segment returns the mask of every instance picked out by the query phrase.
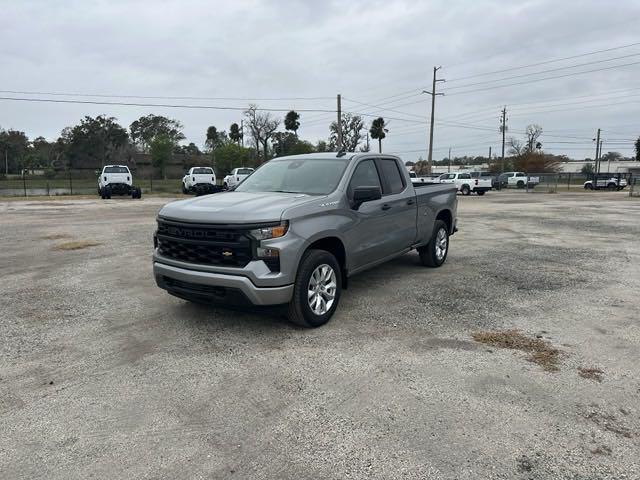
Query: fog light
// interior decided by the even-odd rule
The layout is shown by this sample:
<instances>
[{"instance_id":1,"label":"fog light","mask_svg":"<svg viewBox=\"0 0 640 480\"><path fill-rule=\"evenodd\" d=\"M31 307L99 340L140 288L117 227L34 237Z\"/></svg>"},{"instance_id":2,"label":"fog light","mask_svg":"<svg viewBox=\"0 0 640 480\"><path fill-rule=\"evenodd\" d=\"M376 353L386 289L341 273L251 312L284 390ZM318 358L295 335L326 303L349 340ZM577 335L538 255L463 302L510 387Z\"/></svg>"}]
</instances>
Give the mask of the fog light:
<instances>
[{"instance_id":1,"label":"fog light","mask_svg":"<svg viewBox=\"0 0 640 480\"><path fill-rule=\"evenodd\" d=\"M260 247L258 248L257 249L257 256L260 258L275 258L279 257L279 250L274 248L264 248Z\"/></svg>"}]
</instances>

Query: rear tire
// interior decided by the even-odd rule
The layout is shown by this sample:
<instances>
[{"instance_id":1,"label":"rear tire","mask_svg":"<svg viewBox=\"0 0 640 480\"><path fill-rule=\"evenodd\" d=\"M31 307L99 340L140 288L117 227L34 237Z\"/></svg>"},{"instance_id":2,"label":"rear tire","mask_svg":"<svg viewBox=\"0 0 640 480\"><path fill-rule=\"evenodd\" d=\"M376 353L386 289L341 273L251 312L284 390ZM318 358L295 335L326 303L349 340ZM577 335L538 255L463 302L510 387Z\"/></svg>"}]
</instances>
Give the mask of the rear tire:
<instances>
[{"instance_id":1,"label":"rear tire","mask_svg":"<svg viewBox=\"0 0 640 480\"><path fill-rule=\"evenodd\" d=\"M483 191L477 191L477 193L476 191L477 195L481 196L485 194L487 192Z\"/></svg>"},{"instance_id":2,"label":"rear tire","mask_svg":"<svg viewBox=\"0 0 640 480\"><path fill-rule=\"evenodd\" d=\"M332 254L324 250L317 250L313 249L305 252L300 262L296 279L292 298L288 305L288 318L291 322L306 328L314 328L325 324L330 320L338 306L341 293L341 271L339 263Z\"/></svg>"},{"instance_id":3,"label":"rear tire","mask_svg":"<svg viewBox=\"0 0 640 480\"><path fill-rule=\"evenodd\" d=\"M435 268L440 267L446 260L449 248L449 232L446 223L441 220L436 220L432 237L428 244L426 246L418 248L418 251L422 265L425 266Z\"/></svg>"},{"instance_id":4,"label":"rear tire","mask_svg":"<svg viewBox=\"0 0 640 480\"><path fill-rule=\"evenodd\" d=\"M471 191L469 186L467 185L463 185L461 189L461 191L462 195L466 195L464 196L470 195Z\"/></svg>"}]
</instances>

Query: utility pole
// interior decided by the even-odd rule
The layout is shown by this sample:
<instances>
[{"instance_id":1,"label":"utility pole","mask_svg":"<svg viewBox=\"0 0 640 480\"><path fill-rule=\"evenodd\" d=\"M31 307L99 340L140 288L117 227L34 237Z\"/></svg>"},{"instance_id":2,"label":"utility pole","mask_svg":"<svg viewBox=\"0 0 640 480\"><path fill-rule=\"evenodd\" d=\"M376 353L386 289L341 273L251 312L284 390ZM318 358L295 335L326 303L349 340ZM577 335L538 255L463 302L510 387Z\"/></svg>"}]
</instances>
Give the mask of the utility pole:
<instances>
[{"instance_id":1,"label":"utility pole","mask_svg":"<svg viewBox=\"0 0 640 480\"><path fill-rule=\"evenodd\" d=\"M450 173L451 169L451 147L449 147L448 160L448 173Z\"/></svg>"},{"instance_id":2,"label":"utility pole","mask_svg":"<svg viewBox=\"0 0 640 480\"><path fill-rule=\"evenodd\" d=\"M505 172L504 171L505 155L505 137L507 129L506 122L506 105L502 111L500 130L502 133L502 142L501 165L501 173Z\"/></svg>"},{"instance_id":3,"label":"utility pole","mask_svg":"<svg viewBox=\"0 0 640 480\"><path fill-rule=\"evenodd\" d=\"M489 149L488 164L491 162L492 152L492 148L490 145Z\"/></svg>"},{"instance_id":4,"label":"utility pole","mask_svg":"<svg viewBox=\"0 0 640 480\"><path fill-rule=\"evenodd\" d=\"M433 143L434 121L435 99L436 95L444 95L444 93L436 93L436 82L443 82L446 80L436 78L437 71L442 68L441 66L437 67L433 66L433 72L432 91L430 92L425 90L421 93L426 93L431 95L432 102L431 103L430 129L429 136L428 160L427 167L427 173L429 176L432 172L432 159Z\"/></svg>"},{"instance_id":5,"label":"utility pole","mask_svg":"<svg viewBox=\"0 0 640 480\"><path fill-rule=\"evenodd\" d=\"M601 169L601 165L602 149L603 139L600 139L600 144L598 158L598 171L597 173L599 174Z\"/></svg>"},{"instance_id":6,"label":"utility pole","mask_svg":"<svg viewBox=\"0 0 640 480\"><path fill-rule=\"evenodd\" d=\"M599 166L598 163L600 147L601 143L600 142L600 136L601 130L602 129L598 128L596 138L594 139L596 143L596 149L594 167L594 173L597 174Z\"/></svg>"},{"instance_id":7,"label":"utility pole","mask_svg":"<svg viewBox=\"0 0 640 480\"><path fill-rule=\"evenodd\" d=\"M342 150L343 146L343 136L341 118L341 94L337 94L337 119L338 141L338 151Z\"/></svg>"},{"instance_id":8,"label":"utility pole","mask_svg":"<svg viewBox=\"0 0 640 480\"><path fill-rule=\"evenodd\" d=\"M240 130L240 137L241 145L244 149L244 121L245 120L241 119Z\"/></svg>"}]
</instances>

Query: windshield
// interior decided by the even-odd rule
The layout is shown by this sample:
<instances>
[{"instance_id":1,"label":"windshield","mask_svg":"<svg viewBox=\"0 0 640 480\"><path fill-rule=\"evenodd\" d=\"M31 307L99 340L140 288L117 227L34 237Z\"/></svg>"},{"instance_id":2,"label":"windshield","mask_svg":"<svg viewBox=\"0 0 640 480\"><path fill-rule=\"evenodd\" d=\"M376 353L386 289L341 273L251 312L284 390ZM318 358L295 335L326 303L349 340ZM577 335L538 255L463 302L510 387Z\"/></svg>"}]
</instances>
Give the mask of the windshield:
<instances>
[{"instance_id":1,"label":"windshield","mask_svg":"<svg viewBox=\"0 0 640 480\"><path fill-rule=\"evenodd\" d=\"M331 193L337 186L342 176L348 162L343 159L292 159L272 160L257 170L237 187L235 191L248 192L275 192L298 193L313 195L325 195Z\"/></svg>"},{"instance_id":2,"label":"windshield","mask_svg":"<svg viewBox=\"0 0 640 480\"><path fill-rule=\"evenodd\" d=\"M127 167L123 166L113 166L109 167L105 167L104 172L105 173L129 173L129 171Z\"/></svg>"},{"instance_id":3,"label":"windshield","mask_svg":"<svg viewBox=\"0 0 640 480\"><path fill-rule=\"evenodd\" d=\"M250 175L252 172L253 174L254 169L248 168L239 168L241 169L237 169L237 175Z\"/></svg>"},{"instance_id":4,"label":"windshield","mask_svg":"<svg viewBox=\"0 0 640 480\"><path fill-rule=\"evenodd\" d=\"M212 174L213 172L211 168L208 168L203 167L199 168L194 168L192 172L192 174Z\"/></svg>"}]
</instances>

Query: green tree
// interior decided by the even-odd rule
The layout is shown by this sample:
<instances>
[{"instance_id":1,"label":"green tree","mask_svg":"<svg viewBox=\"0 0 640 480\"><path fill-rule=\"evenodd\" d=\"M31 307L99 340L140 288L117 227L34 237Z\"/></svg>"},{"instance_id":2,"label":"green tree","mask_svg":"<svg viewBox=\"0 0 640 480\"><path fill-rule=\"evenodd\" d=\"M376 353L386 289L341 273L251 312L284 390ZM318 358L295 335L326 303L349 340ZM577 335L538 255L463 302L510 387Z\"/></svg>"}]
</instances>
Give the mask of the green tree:
<instances>
[{"instance_id":1,"label":"green tree","mask_svg":"<svg viewBox=\"0 0 640 480\"><path fill-rule=\"evenodd\" d=\"M186 138L182 132L183 126L179 121L162 116L150 114L139 118L132 123L129 128L132 140L138 149L143 152L147 152L151 144L154 139L162 136L168 138L175 145Z\"/></svg>"},{"instance_id":2,"label":"green tree","mask_svg":"<svg viewBox=\"0 0 640 480\"><path fill-rule=\"evenodd\" d=\"M639 136L635 143L636 161L640 161L640 138Z\"/></svg>"},{"instance_id":3,"label":"green tree","mask_svg":"<svg viewBox=\"0 0 640 480\"><path fill-rule=\"evenodd\" d=\"M162 177L166 180L166 168L172 157L172 155L175 145L173 140L167 136L160 135L156 137L151 141L150 150L153 166L159 169Z\"/></svg>"},{"instance_id":4,"label":"green tree","mask_svg":"<svg viewBox=\"0 0 640 480\"><path fill-rule=\"evenodd\" d=\"M623 157L621 153L617 152L608 152L600 157L603 162L615 161L613 162L622 160Z\"/></svg>"},{"instance_id":5,"label":"green tree","mask_svg":"<svg viewBox=\"0 0 640 480\"><path fill-rule=\"evenodd\" d=\"M318 140L314 150L317 152L326 152L330 151L328 143L324 140Z\"/></svg>"},{"instance_id":6,"label":"green tree","mask_svg":"<svg viewBox=\"0 0 640 480\"><path fill-rule=\"evenodd\" d=\"M107 164L123 149L129 145L129 137L126 130L118 124L115 118L100 115L95 118L87 116L77 125L71 128L68 133L66 152L70 167L94 167Z\"/></svg>"},{"instance_id":7,"label":"green tree","mask_svg":"<svg viewBox=\"0 0 640 480\"><path fill-rule=\"evenodd\" d=\"M284 125L286 130L291 131L297 136L297 130L299 129L300 123L299 121L300 117L299 113L291 109L286 115L284 121Z\"/></svg>"},{"instance_id":8,"label":"green tree","mask_svg":"<svg viewBox=\"0 0 640 480\"><path fill-rule=\"evenodd\" d=\"M582 174L590 174L594 173L594 165L591 163L587 163L582 166L581 171Z\"/></svg>"},{"instance_id":9,"label":"green tree","mask_svg":"<svg viewBox=\"0 0 640 480\"><path fill-rule=\"evenodd\" d=\"M230 140L238 144L240 144L242 137L242 133L238 124L236 123L232 123L229 129L229 136Z\"/></svg>"},{"instance_id":10,"label":"green tree","mask_svg":"<svg viewBox=\"0 0 640 480\"><path fill-rule=\"evenodd\" d=\"M341 117L342 133L342 144L345 151L355 152L363 137L362 132L364 125L362 117L348 113L343 113ZM334 121L330 126L330 134L329 141L330 149L334 151L338 149L338 123Z\"/></svg>"},{"instance_id":11,"label":"green tree","mask_svg":"<svg viewBox=\"0 0 640 480\"><path fill-rule=\"evenodd\" d=\"M5 131L0 128L0 159L5 173L19 173L24 166L25 158L28 152L29 146L29 141L24 132L10 129Z\"/></svg>"},{"instance_id":12,"label":"green tree","mask_svg":"<svg viewBox=\"0 0 640 480\"><path fill-rule=\"evenodd\" d=\"M370 134L373 139L377 139L379 144L379 153L382 153L382 140L386 137L386 133L388 133L385 122L384 118L380 117L373 120L370 129Z\"/></svg>"},{"instance_id":13,"label":"green tree","mask_svg":"<svg viewBox=\"0 0 640 480\"><path fill-rule=\"evenodd\" d=\"M201 154L200 150L196 144L192 142L191 142L187 145L176 145L174 149L174 153L181 154L192 155L192 156Z\"/></svg>"},{"instance_id":14,"label":"green tree","mask_svg":"<svg viewBox=\"0 0 640 480\"><path fill-rule=\"evenodd\" d=\"M216 166L215 164L216 175L220 178L229 173L234 168L241 166L253 167L256 166L254 160L256 156L253 149L243 147L234 143L227 143L216 150Z\"/></svg>"},{"instance_id":15,"label":"green tree","mask_svg":"<svg viewBox=\"0 0 640 480\"><path fill-rule=\"evenodd\" d=\"M212 152L213 151L228 142L229 138L225 131L218 131L215 126L209 126L207 130L206 135L205 145L208 151Z\"/></svg>"},{"instance_id":16,"label":"green tree","mask_svg":"<svg viewBox=\"0 0 640 480\"><path fill-rule=\"evenodd\" d=\"M272 141L272 147L277 157L278 156L293 155L311 153L315 151L314 146L309 142L301 140L293 133L287 132L277 132L273 134Z\"/></svg>"}]
</instances>

